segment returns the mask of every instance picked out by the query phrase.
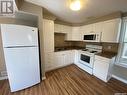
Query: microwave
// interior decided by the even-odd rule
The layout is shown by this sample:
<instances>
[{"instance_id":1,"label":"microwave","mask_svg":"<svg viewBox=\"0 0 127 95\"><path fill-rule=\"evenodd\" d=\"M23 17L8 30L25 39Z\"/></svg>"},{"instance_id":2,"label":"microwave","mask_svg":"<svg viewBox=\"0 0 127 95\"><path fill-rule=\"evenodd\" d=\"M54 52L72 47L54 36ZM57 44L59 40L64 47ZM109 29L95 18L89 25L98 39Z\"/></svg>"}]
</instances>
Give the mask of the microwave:
<instances>
[{"instance_id":1,"label":"microwave","mask_svg":"<svg viewBox=\"0 0 127 95\"><path fill-rule=\"evenodd\" d=\"M83 36L83 40L87 42L100 42L101 40L101 33L95 33L91 34L86 34Z\"/></svg>"}]
</instances>

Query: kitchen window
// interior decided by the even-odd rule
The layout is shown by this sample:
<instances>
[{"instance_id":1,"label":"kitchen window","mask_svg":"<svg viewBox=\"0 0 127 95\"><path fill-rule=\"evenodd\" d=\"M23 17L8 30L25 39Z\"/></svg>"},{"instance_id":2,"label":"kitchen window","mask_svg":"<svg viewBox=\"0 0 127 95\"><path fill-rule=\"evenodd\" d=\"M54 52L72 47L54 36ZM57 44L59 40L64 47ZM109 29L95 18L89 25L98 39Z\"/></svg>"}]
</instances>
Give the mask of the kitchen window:
<instances>
[{"instance_id":1,"label":"kitchen window","mask_svg":"<svg viewBox=\"0 0 127 95\"><path fill-rule=\"evenodd\" d=\"M127 18L124 18L123 21L122 25L122 29L120 37L120 43L118 55L117 62L118 65L122 66L127 67Z\"/></svg>"}]
</instances>

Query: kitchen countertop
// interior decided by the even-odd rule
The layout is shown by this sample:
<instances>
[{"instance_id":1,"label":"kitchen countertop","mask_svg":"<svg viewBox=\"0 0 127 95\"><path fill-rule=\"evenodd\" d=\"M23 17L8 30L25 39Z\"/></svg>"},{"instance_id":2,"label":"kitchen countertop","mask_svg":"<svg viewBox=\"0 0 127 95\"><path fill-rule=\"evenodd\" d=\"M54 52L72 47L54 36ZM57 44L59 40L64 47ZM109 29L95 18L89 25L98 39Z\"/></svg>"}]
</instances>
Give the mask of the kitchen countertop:
<instances>
[{"instance_id":1,"label":"kitchen countertop","mask_svg":"<svg viewBox=\"0 0 127 95\"><path fill-rule=\"evenodd\" d=\"M70 47L65 46L63 47L55 47L55 52L65 51L70 50L76 50L74 49L79 50L84 49L84 47L80 47L68 46Z\"/></svg>"},{"instance_id":2,"label":"kitchen countertop","mask_svg":"<svg viewBox=\"0 0 127 95\"><path fill-rule=\"evenodd\" d=\"M83 47L76 47L72 46L66 47L68 46L65 46L61 47L55 47L55 52L65 51L70 50L81 50L85 48ZM99 56L100 56L111 59L112 58L116 56L118 54L116 53L107 51L103 51L100 53L95 54Z\"/></svg>"},{"instance_id":3,"label":"kitchen countertop","mask_svg":"<svg viewBox=\"0 0 127 95\"><path fill-rule=\"evenodd\" d=\"M110 59L116 56L117 54L117 53L105 51L102 52L97 54L96 55L108 58Z\"/></svg>"}]
</instances>

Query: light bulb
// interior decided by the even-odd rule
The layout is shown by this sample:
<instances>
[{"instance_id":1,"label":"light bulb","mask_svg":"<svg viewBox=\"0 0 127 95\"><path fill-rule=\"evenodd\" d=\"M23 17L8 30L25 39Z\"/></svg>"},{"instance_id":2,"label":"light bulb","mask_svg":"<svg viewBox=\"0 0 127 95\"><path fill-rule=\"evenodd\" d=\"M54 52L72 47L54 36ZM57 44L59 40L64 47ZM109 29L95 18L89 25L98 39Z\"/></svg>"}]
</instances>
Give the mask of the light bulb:
<instances>
[{"instance_id":1,"label":"light bulb","mask_svg":"<svg viewBox=\"0 0 127 95\"><path fill-rule=\"evenodd\" d=\"M77 11L81 9L81 4L80 0L75 0L71 2L70 7L72 10Z\"/></svg>"}]
</instances>

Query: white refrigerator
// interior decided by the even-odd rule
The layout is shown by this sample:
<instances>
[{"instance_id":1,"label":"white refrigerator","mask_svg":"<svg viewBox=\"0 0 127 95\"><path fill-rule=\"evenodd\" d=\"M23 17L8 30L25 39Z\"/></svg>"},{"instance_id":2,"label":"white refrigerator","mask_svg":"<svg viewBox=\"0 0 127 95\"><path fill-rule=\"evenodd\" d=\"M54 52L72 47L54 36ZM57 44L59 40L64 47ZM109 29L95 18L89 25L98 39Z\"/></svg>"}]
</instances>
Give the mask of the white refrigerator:
<instances>
[{"instance_id":1,"label":"white refrigerator","mask_svg":"<svg viewBox=\"0 0 127 95\"><path fill-rule=\"evenodd\" d=\"M20 25L5 24L1 24L1 32L3 45L5 61L6 66L7 70L8 78L10 86L11 92L13 92L27 88L39 83L40 83L40 73L39 56L38 39L38 29L34 27L31 27Z\"/></svg>"}]
</instances>

